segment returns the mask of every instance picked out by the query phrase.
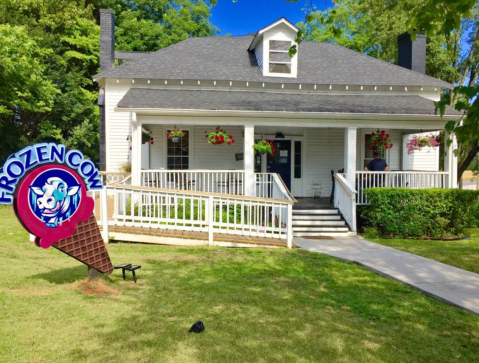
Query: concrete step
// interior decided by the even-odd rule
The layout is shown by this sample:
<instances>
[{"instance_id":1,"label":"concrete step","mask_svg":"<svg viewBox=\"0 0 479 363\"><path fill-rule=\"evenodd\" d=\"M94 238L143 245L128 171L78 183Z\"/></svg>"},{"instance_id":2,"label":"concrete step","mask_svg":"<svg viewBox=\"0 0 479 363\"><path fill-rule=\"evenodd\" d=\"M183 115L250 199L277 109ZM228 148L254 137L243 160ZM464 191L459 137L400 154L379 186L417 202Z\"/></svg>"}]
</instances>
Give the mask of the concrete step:
<instances>
[{"instance_id":1,"label":"concrete step","mask_svg":"<svg viewBox=\"0 0 479 363\"><path fill-rule=\"evenodd\" d=\"M295 220L293 219L292 225L295 226L345 226L346 222L343 220Z\"/></svg>"},{"instance_id":2,"label":"concrete step","mask_svg":"<svg viewBox=\"0 0 479 363\"><path fill-rule=\"evenodd\" d=\"M299 226L294 226L293 229L293 233L300 232L348 232L349 228L346 226L331 226L333 227L327 226L303 226L297 227Z\"/></svg>"},{"instance_id":3,"label":"concrete step","mask_svg":"<svg viewBox=\"0 0 479 363\"><path fill-rule=\"evenodd\" d=\"M293 209L293 215L324 215L339 214L339 213L338 209Z\"/></svg>"},{"instance_id":4,"label":"concrete step","mask_svg":"<svg viewBox=\"0 0 479 363\"><path fill-rule=\"evenodd\" d=\"M293 221L299 220L322 221L332 221L341 220L341 215L339 214L333 214L331 215L293 215Z\"/></svg>"},{"instance_id":5,"label":"concrete step","mask_svg":"<svg viewBox=\"0 0 479 363\"><path fill-rule=\"evenodd\" d=\"M311 237L341 237L354 236L357 234L353 232L295 232L294 234L293 232L293 237L306 237L304 238Z\"/></svg>"}]
</instances>

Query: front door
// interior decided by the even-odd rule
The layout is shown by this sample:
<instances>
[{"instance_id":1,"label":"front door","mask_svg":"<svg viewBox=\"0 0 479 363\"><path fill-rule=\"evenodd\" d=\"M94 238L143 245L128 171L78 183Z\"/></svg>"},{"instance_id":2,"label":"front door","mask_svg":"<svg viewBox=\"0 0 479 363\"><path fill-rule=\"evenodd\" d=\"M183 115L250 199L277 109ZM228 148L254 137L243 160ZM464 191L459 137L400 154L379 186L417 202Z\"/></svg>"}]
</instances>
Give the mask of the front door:
<instances>
[{"instance_id":1,"label":"front door","mask_svg":"<svg viewBox=\"0 0 479 363\"><path fill-rule=\"evenodd\" d=\"M291 189L291 140L276 140L272 143L275 149L274 156L270 155L267 156L267 171L270 173L278 173L281 177L290 191Z\"/></svg>"}]
</instances>

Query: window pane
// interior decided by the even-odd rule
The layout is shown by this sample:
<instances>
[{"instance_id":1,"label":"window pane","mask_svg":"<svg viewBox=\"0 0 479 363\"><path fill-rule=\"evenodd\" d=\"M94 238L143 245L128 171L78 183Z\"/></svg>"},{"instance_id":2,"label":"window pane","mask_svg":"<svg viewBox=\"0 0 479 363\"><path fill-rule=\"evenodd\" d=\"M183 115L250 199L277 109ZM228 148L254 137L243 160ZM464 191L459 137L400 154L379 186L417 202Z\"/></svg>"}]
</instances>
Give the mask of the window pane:
<instances>
[{"instance_id":1,"label":"window pane","mask_svg":"<svg viewBox=\"0 0 479 363\"><path fill-rule=\"evenodd\" d=\"M300 166L296 166L294 169L294 178L299 179L301 178L301 168Z\"/></svg>"},{"instance_id":2,"label":"window pane","mask_svg":"<svg viewBox=\"0 0 479 363\"><path fill-rule=\"evenodd\" d=\"M289 57L288 53L282 53L274 52L270 52L270 61L283 62L291 62L291 58Z\"/></svg>"},{"instance_id":3,"label":"window pane","mask_svg":"<svg viewBox=\"0 0 479 363\"><path fill-rule=\"evenodd\" d=\"M270 72L273 73L279 73L290 74L291 72L291 65L289 64L282 64L270 63Z\"/></svg>"},{"instance_id":4,"label":"window pane","mask_svg":"<svg viewBox=\"0 0 479 363\"><path fill-rule=\"evenodd\" d=\"M295 141L294 147L295 145L294 164L294 178L298 179L301 178L302 170L301 163L302 165L301 154L302 142L300 141Z\"/></svg>"},{"instance_id":5,"label":"window pane","mask_svg":"<svg viewBox=\"0 0 479 363\"><path fill-rule=\"evenodd\" d=\"M287 41L271 40L270 41L270 50L283 50L288 51L291 46L291 42Z\"/></svg>"},{"instance_id":6,"label":"window pane","mask_svg":"<svg viewBox=\"0 0 479 363\"><path fill-rule=\"evenodd\" d=\"M301 141L295 141L295 153L300 154L301 154L301 148L302 144Z\"/></svg>"}]
</instances>

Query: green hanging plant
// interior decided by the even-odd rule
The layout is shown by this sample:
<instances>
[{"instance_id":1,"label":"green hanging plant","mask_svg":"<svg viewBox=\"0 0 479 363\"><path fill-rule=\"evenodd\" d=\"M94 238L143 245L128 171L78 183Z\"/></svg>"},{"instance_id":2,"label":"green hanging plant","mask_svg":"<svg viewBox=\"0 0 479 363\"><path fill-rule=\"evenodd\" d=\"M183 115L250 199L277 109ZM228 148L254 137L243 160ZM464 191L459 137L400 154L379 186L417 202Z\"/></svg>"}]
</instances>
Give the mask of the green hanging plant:
<instances>
[{"instance_id":1,"label":"green hanging plant","mask_svg":"<svg viewBox=\"0 0 479 363\"><path fill-rule=\"evenodd\" d=\"M273 145L273 140L270 140L267 139L259 141L253 145L254 153L255 154L262 154L260 155L267 154L273 156L276 151L276 150Z\"/></svg>"}]
</instances>

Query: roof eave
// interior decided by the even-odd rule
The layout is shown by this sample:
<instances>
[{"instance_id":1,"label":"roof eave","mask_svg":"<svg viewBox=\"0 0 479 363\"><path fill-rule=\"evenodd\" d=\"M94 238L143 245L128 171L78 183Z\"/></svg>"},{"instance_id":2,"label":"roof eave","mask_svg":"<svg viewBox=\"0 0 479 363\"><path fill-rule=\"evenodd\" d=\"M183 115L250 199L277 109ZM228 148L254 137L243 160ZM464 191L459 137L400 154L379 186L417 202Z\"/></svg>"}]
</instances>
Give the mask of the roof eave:
<instances>
[{"instance_id":1,"label":"roof eave","mask_svg":"<svg viewBox=\"0 0 479 363\"><path fill-rule=\"evenodd\" d=\"M303 112L281 111L261 111L239 110L213 110L189 109L144 108L124 107L115 107L114 112L134 112L145 115L166 115L189 116L200 116L204 117L209 116L217 117L219 116L267 118L272 117L276 118L297 119L316 119L339 120L385 120L395 121L399 120L404 121L416 121L420 120L429 121L437 121L442 120L446 122L450 120L459 120L463 115L445 115L442 117L438 115L428 114L400 114L378 113L352 113L330 112Z\"/></svg>"}]
</instances>

